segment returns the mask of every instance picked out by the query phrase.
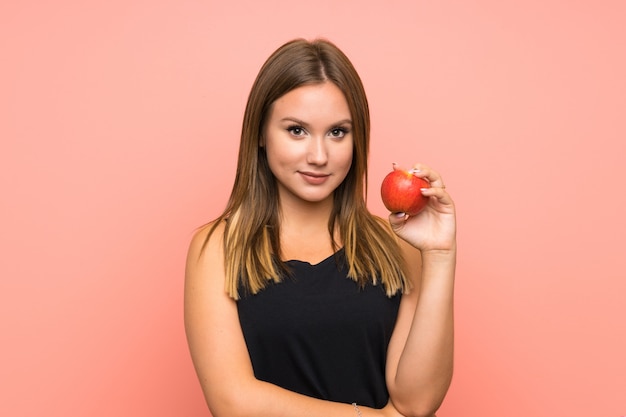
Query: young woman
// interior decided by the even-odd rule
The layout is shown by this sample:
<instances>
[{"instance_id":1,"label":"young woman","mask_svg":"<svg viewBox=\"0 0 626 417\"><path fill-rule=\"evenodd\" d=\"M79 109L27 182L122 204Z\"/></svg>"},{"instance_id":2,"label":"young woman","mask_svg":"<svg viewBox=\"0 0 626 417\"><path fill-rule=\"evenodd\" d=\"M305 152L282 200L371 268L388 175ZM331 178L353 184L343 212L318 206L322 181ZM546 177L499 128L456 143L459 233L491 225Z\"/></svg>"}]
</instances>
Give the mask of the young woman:
<instances>
[{"instance_id":1,"label":"young woman","mask_svg":"<svg viewBox=\"0 0 626 417\"><path fill-rule=\"evenodd\" d=\"M185 324L191 355L209 408L214 417L316 417L433 416L442 402L451 381L453 356L453 292L456 252L454 205L439 174L422 163L412 166L413 174L429 181L431 186L421 192L430 199L426 209L414 216L393 212L386 221L369 213L365 201L370 122L366 96L359 77L347 57L329 41L294 40L278 48L263 65L252 88L244 116L237 170L232 192L224 213L196 233L189 248L185 288Z\"/></svg>"}]
</instances>

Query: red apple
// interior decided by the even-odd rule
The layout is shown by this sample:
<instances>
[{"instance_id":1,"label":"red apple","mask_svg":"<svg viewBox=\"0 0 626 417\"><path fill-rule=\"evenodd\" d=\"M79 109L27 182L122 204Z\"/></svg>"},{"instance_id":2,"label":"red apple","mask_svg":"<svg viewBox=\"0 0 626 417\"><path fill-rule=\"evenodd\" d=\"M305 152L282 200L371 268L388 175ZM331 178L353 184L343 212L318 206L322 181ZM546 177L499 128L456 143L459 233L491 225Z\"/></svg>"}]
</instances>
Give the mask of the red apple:
<instances>
[{"instance_id":1,"label":"red apple","mask_svg":"<svg viewBox=\"0 0 626 417\"><path fill-rule=\"evenodd\" d=\"M414 175L412 172L400 169L396 169L385 176L381 186L381 194L382 200L386 208L393 213L402 212L412 216L418 214L426 205L429 199L421 194L421 188L429 188L430 184L425 180Z\"/></svg>"}]
</instances>

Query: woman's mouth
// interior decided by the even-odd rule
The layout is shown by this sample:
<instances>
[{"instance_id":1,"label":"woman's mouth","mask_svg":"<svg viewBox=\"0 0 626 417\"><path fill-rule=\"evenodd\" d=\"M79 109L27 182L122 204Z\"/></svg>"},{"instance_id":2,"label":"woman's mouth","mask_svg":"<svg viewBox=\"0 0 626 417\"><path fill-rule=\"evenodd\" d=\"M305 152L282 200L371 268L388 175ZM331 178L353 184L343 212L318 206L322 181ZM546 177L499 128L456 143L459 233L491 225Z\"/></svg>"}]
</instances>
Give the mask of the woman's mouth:
<instances>
[{"instance_id":1,"label":"woman's mouth","mask_svg":"<svg viewBox=\"0 0 626 417\"><path fill-rule=\"evenodd\" d=\"M309 172L299 171L299 173L306 182L312 185L320 185L324 183L329 177L331 175L321 173Z\"/></svg>"}]
</instances>

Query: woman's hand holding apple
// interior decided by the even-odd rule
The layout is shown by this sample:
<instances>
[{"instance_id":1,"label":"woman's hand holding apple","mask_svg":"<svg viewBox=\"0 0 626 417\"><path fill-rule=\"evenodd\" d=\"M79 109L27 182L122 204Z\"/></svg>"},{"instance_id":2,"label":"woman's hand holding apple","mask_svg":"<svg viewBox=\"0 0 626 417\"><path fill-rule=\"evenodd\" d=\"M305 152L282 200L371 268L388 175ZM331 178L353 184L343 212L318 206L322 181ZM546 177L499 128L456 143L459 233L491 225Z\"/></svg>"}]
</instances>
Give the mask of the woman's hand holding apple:
<instances>
[{"instance_id":1,"label":"woman's hand holding apple","mask_svg":"<svg viewBox=\"0 0 626 417\"><path fill-rule=\"evenodd\" d=\"M456 247L456 225L454 204L446 190L441 176L435 171L423 164L415 164L410 170L402 169L394 164L394 169L383 181L381 188L381 196L385 205L391 212L389 219L393 230L401 238L424 253L428 251L454 251Z\"/></svg>"}]
</instances>

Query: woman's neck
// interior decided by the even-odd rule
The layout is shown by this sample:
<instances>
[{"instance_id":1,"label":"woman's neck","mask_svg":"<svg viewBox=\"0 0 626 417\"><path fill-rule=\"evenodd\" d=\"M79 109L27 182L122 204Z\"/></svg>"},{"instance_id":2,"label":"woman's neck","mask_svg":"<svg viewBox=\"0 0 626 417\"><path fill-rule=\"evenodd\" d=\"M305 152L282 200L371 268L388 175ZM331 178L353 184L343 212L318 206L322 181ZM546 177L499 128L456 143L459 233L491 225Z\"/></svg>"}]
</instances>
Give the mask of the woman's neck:
<instances>
[{"instance_id":1,"label":"woman's neck","mask_svg":"<svg viewBox=\"0 0 626 417\"><path fill-rule=\"evenodd\" d=\"M333 197L329 196L327 199L317 202L308 202L303 200L283 198L280 202L279 207L279 219L281 229L286 229L295 228L301 230L307 230L312 231L320 228L327 230L329 220L333 210Z\"/></svg>"},{"instance_id":2,"label":"woman's neck","mask_svg":"<svg viewBox=\"0 0 626 417\"><path fill-rule=\"evenodd\" d=\"M317 203L295 204L281 204L280 223L280 236L282 256L283 260L296 259L315 263L328 257L336 250L332 243L328 228L329 220L332 213L332 198L327 201ZM337 246L342 246L337 227L333 237Z\"/></svg>"}]
</instances>

